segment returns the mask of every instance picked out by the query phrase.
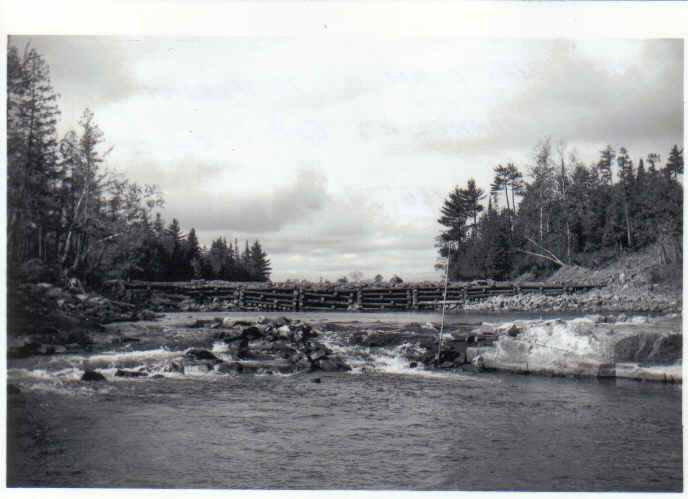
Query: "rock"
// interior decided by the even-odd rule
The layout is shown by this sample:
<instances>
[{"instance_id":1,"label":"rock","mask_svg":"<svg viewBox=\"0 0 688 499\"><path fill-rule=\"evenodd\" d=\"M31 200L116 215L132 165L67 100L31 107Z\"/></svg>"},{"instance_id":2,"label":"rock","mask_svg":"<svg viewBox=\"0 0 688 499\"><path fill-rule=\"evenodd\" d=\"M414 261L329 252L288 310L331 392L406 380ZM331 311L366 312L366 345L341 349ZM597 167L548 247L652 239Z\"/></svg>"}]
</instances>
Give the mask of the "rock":
<instances>
[{"instance_id":1,"label":"rock","mask_svg":"<svg viewBox=\"0 0 688 499\"><path fill-rule=\"evenodd\" d=\"M247 358L251 355L250 354L248 346L249 341L246 337L242 337L236 351L236 357L237 357L241 359Z\"/></svg>"},{"instance_id":2,"label":"rock","mask_svg":"<svg viewBox=\"0 0 688 499\"><path fill-rule=\"evenodd\" d=\"M136 371L130 370L118 369L115 374L116 377L144 377L148 376L148 373L144 371Z\"/></svg>"},{"instance_id":3,"label":"rock","mask_svg":"<svg viewBox=\"0 0 688 499\"><path fill-rule=\"evenodd\" d=\"M81 381L106 381L106 379L104 375L97 371L93 370L85 370L85 371L81 378Z\"/></svg>"},{"instance_id":4,"label":"rock","mask_svg":"<svg viewBox=\"0 0 688 499\"><path fill-rule=\"evenodd\" d=\"M314 383L318 384L321 383L321 379L319 378L315 378L311 379L311 382Z\"/></svg>"},{"instance_id":5,"label":"rock","mask_svg":"<svg viewBox=\"0 0 688 499\"><path fill-rule=\"evenodd\" d=\"M342 359L336 356L329 356L315 361L311 365L311 369L316 370L318 369L324 371L350 371L351 367L346 364Z\"/></svg>"},{"instance_id":6,"label":"rock","mask_svg":"<svg viewBox=\"0 0 688 499\"><path fill-rule=\"evenodd\" d=\"M507 332L507 333L510 337L514 337L518 336L521 332L517 326L516 325L512 325Z\"/></svg>"},{"instance_id":7,"label":"rock","mask_svg":"<svg viewBox=\"0 0 688 499\"><path fill-rule=\"evenodd\" d=\"M413 368L412 369L417 367L418 365L418 363L414 361L409 364L409 368Z\"/></svg>"},{"instance_id":8,"label":"rock","mask_svg":"<svg viewBox=\"0 0 688 499\"><path fill-rule=\"evenodd\" d=\"M288 339L291 334L291 330L289 326L287 325L282 325L276 329L276 331L279 337L286 339Z\"/></svg>"},{"instance_id":9,"label":"rock","mask_svg":"<svg viewBox=\"0 0 688 499\"><path fill-rule=\"evenodd\" d=\"M310 353L310 356L311 360L317 360L324 357L328 356L330 352L324 348L322 347Z\"/></svg>"},{"instance_id":10,"label":"rock","mask_svg":"<svg viewBox=\"0 0 688 499\"><path fill-rule=\"evenodd\" d=\"M185 357L189 359L198 360L209 360L218 363L222 361L216 357L213 353L207 350L203 349L195 348L191 348L185 352Z\"/></svg>"},{"instance_id":11,"label":"rock","mask_svg":"<svg viewBox=\"0 0 688 499\"><path fill-rule=\"evenodd\" d=\"M472 363L475 358L478 357L484 353L489 352L493 352L495 348L491 347L468 347L466 350L466 363Z\"/></svg>"},{"instance_id":12,"label":"rock","mask_svg":"<svg viewBox=\"0 0 688 499\"><path fill-rule=\"evenodd\" d=\"M168 360L163 368L163 372L167 372L183 374L185 373L185 368L182 360L171 359L173 360Z\"/></svg>"},{"instance_id":13,"label":"rock","mask_svg":"<svg viewBox=\"0 0 688 499\"><path fill-rule=\"evenodd\" d=\"M277 328L278 328L291 324L291 320L287 317L285 315L273 320L273 326Z\"/></svg>"},{"instance_id":14,"label":"rock","mask_svg":"<svg viewBox=\"0 0 688 499\"><path fill-rule=\"evenodd\" d=\"M403 342L403 339L401 335L397 335L393 333L376 332L372 332L360 340L361 345L369 347L385 347L396 346Z\"/></svg>"},{"instance_id":15,"label":"rock","mask_svg":"<svg viewBox=\"0 0 688 499\"><path fill-rule=\"evenodd\" d=\"M240 363L234 362L236 363L228 363L224 362L215 366L215 371L219 373L226 374L242 374L244 371L243 367Z\"/></svg>"},{"instance_id":16,"label":"rock","mask_svg":"<svg viewBox=\"0 0 688 499\"><path fill-rule=\"evenodd\" d=\"M7 387L7 394L10 395L15 395L21 393L21 389L17 386L13 384L8 384Z\"/></svg>"},{"instance_id":17,"label":"rock","mask_svg":"<svg viewBox=\"0 0 688 499\"><path fill-rule=\"evenodd\" d=\"M246 328L242 331L241 337L251 340L260 338L264 336L264 331L255 326L251 326Z\"/></svg>"},{"instance_id":18,"label":"rock","mask_svg":"<svg viewBox=\"0 0 688 499\"><path fill-rule=\"evenodd\" d=\"M484 361L481 355L478 355L472 359L471 364L476 370L480 371L484 369Z\"/></svg>"}]
</instances>

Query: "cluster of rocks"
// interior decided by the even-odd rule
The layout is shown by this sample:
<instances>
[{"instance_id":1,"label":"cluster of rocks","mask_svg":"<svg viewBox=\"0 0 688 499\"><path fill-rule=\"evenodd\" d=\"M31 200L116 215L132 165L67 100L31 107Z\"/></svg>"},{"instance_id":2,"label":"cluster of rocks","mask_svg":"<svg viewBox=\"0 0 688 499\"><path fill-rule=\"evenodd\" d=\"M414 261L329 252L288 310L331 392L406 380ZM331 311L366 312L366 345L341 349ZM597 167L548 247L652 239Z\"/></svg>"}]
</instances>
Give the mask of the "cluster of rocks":
<instances>
[{"instance_id":1,"label":"cluster of rocks","mask_svg":"<svg viewBox=\"0 0 688 499\"><path fill-rule=\"evenodd\" d=\"M478 312L493 312L516 311L543 312L572 311L593 313L604 312L620 312L631 311L639 313L668 313L681 311L682 302L680 297L655 294L624 295L607 293L599 290L595 290L587 293L553 296L541 294L524 294L512 296L501 296L489 297L482 301L459 306L462 310Z\"/></svg>"},{"instance_id":2,"label":"cluster of rocks","mask_svg":"<svg viewBox=\"0 0 688 499\"><path fill-rule=\"evenodd\" d=\"M198 320L189 327L219 330L210 339L214 342L220 342L226 344L226 349L219 349L222 353L212 351L206 348L188 348L182 357L168 360L162 368L162 373L173 373L186 374L190 369L225 374L237 374L256 373L267 374L324 371L350 371L350 366L318 339L320 334L307 323L283 317L272 320L260 318L255 322L218 318L207 320ZM165 375L160 372L153 374L144 368L136 370L118 369L114 375L118 377L159 377ZM85 371L82 381L100 381L105 378L97 371Z\"/></svg>"},{"instance_id":3,"label":"cluster of rocks","mask_svg":"<svg viewBox=\"0 0 688 499\"><path fill-rule=\"evenodd\" d=\"M393 349L407 360L411 368L422 367L434 369L459 369L474 372L480 368L471 363L467 352L472 348L480 348L492 345L497 336L491 331L456 332L443 335L440 349L440 345L437 327L429 323L424 326L416 325L412 323L404 326L402 331L356 331L346 336L346 340L350 345L367 347L374 352L376 348Z\"/></svg>"},{"instance_id":4,"label":"cluster of rocks","mask_svg":"<svg viewBox=\"0 0 688 499\"><path fill-rule=\"evenodd\" d=\"M260 317L255 323L243 321L233 321L227 318L222 320L222 327L226 329L218 333L215 338L226 343L233 358L242 360L265 361L285 361L288 371L299 371L303 370L314 371L318 370L327 371L347 371L351 368L328 347L318 340L320 333L304 322L297 320L293 321L285 316L272 320Z\"/></svg>"}]
</instances>

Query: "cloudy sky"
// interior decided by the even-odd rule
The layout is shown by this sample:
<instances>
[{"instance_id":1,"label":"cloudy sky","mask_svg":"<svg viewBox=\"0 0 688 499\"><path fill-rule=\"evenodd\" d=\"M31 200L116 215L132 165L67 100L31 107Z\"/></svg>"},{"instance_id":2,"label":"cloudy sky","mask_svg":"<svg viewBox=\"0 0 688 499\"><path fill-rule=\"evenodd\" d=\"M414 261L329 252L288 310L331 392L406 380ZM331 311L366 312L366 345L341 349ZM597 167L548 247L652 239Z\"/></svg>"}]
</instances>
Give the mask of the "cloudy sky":
<instances>
[{"instance_id":1,"label":"cloudy sky","mask_svg":"<svg viewBox=\"0 0 688 499\"><path fill-rule=\"evenodd\" d=\"M137 182L157 184L165 195L164 219L178 218L185 231L193 226L206 246L217 236L261 241L272 261L274 281L292 278L333 279L359 271L367 278L397 274L407 280L438 279L434 241L440 230L436 220L446 194L472 177L487 190L496 164L512 161L526 173L536 142L547 136L564 143L589 165L605 145L625 146L635 159L657 151L665 158L672 145L683 141L683 46L680 40L640 40L464 39L457 37L386 37L333 35L274 37L95 37L53 36L11 37L11 42L22 48L28 41L46 57L62 112L61 133L76 126L83 108L90 107L112 150L107 163Z\"/></svg>"}]
</instances>

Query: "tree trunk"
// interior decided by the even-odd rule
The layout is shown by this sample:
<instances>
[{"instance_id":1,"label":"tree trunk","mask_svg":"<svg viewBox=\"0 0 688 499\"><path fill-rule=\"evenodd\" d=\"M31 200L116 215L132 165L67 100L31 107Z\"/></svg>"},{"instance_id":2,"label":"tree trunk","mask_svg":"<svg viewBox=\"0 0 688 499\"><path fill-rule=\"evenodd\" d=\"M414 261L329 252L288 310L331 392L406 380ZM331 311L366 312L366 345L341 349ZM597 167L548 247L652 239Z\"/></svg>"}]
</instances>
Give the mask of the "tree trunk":
<instances>
[{"instance_id":1,"label":"tree trunk","mask_svg":"<svg viewBox=\"0 0 688 499\"><path fill-rule=\"evenodd\" d=\"M570 224L568 220L566 222L566 229L567 235L566 233L567 241L567 262L570 266L571 264L571 237Z\"/></svg>"},{"instance_id":2,"label":"tree trunk","mask_svg":"<svg viewBox=\"0 0 688 499\"><path fill-rule=\"evenodd\" d=\"M543 240L543 207L541 204L539 212L539 236L541 243Z\"/></svg>"},{"instance_id":3,"label":"tree trunk","mask_svg":"<svg viewBox=\"0 0 688 499\"><path fill-rule=\"evenodd\" d=\"M624 197L624 212L626 223L628 248L631 248L632 246L631 230L630 219L628 211L628 203L626 199Z\"/></svg>"}]
</instances>

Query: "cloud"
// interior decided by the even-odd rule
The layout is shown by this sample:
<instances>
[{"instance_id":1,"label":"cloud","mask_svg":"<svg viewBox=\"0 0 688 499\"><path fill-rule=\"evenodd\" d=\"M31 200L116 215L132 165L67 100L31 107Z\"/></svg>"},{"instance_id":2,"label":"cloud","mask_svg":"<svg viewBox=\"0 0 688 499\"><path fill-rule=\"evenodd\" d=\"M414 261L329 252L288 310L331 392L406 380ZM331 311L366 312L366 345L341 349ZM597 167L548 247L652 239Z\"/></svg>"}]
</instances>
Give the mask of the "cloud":
<instances>
[{"instance_id":1,"label":"cloud","mask_svg":"<svg viewBox=\"0 0 688 499\"><path fill-rule=\"evenodd\" d=\"M93 108L102 104L120 101L143 90L145 86L133 77L126 52L135 41L117 37L76 36L44 36L10 36L10 42L19 48L20 53L28 43L46 58L51 70L52 79L56 91L62 94L78 95L81 108L89 107Z\"/></svg>"},{"instance_id":2,"label":"cloud","mask_svg":"<svg viewBox=\"0 0 688 499\"><path fill-rule=\"evenodd\" d=\"M330 201L326 178L314 171L306 170L297 175L292 184L276 188L270 193L256 194L252 192L244 193L236 186L223 192L211 192L197 181L190 184L174 184L174 191L166 190L167 217L178 218L184 226L193 227L200 231L213 231L231 233L250 233L256 235L277 231L289 224L303 222L324 209ZM212 168L213 173L219 171Z\"/></svg>"},{"instance_id":3,"label":"cloud","mask_svg":"<svg viewBox=\"0 0 688 499\"><path fill-rule=\"evenodd\" d=\"M569 142L597 141L628 145L640 140L682 141L683 132L682 76L683 72L682 42L678 40L654 40L643 43L642 56L619 73L580 53L574 42L562 41L554 42L544 56L536 57L526 77L524 89L498 107L488 128L468 136L455 138L445 137L426 140L422 145L423 150L449 154L470 152L479 154L494 153L502 149L522 147L526 144L533 144L542 136L555 134Z\"/></svg>"}]
</instances>

